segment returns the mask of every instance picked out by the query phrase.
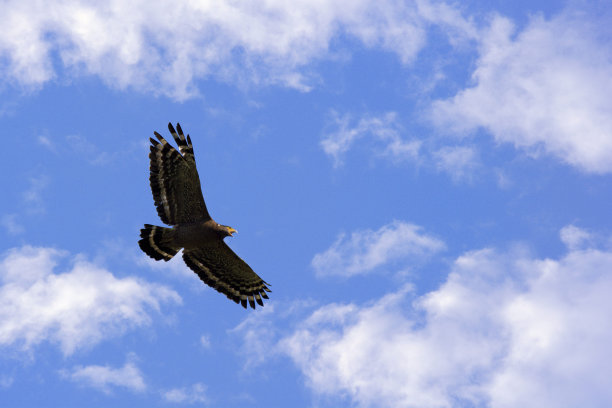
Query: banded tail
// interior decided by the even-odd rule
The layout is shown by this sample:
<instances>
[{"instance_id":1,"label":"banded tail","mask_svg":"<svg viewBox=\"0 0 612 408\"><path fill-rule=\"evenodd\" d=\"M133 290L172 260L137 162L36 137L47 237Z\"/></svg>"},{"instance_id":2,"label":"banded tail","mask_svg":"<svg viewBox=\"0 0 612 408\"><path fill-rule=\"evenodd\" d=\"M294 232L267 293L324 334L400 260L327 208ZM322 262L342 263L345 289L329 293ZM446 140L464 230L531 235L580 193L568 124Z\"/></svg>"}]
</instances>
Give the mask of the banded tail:
<instances>
[{"instance_id":1,"label":"banded tail","mask_svg":"<svg viewBox=\"0 0 612 408\"><path fill-rule=\"evenodd\" d=\"M156 260L161 260L168 261L182 248L173 245L173 230L169 228L145 224L143 229L140 230L140 234L141 240L138 241L139 246L147 255Z\"/></svg>"}]
</instances>

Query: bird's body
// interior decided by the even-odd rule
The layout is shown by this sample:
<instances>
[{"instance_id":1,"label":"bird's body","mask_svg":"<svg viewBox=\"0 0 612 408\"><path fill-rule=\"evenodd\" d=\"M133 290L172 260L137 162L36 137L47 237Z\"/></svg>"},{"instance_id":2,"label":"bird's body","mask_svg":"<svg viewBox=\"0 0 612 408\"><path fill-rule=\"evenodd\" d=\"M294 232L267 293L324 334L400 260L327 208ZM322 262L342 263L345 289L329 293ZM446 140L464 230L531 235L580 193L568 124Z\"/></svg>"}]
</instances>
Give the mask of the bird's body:
<instances>
[{"instance_id":1,"label":"bird's body","mask_svg":"<svg viewBox=\"0 0 612 408\"><path fill-rule=\"evenodd\" d=\"M203 222L199 222L180 224L173 228L174 232L174 240L176 244L187 250L200 247L211 241L221 239L228 235L224 227L219 227L217 223L211 219Z\"/></svg>"},{"instance_id":2,"label":"bird's body","mask_svg":"<svg viewBox=\"0 0 612 408\"><path fill-rule=\"evenodd\" d=\"M169 228L145 224L145 228L141 229L139 245L144 252L154 259L168 261L182 248L184 261L203 281L235 302L239 302L246 308L247 302L255 309L255 302L263 306L262 298L267 299L266 292L270 291L265 282L239 257L222 240L236 232L233 228L219 224L210 217L205 204L196 167L192 144L189 135L185 138L179 124L177 124L178 134L170 123L168 127L179 147L180 153L175 149L158 133L154 132L158 140L150 139L150 184L158 214L163 222L174 227Z\"/></svg>"}]
</instances>

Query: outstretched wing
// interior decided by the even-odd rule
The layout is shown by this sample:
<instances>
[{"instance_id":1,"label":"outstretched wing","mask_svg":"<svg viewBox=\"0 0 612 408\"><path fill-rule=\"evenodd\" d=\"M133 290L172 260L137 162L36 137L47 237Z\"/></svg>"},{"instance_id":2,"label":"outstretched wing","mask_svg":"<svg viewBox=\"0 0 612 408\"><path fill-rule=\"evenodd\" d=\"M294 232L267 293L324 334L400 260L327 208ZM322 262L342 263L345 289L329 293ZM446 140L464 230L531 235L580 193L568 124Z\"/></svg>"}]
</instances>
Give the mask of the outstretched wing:
<instances>
[{"instance_id":1,"label":"outstretched wing","mask_svg":"<svg viewBox=\"0 0 612 408\"><path fill-rule=\"evenodd\" d=\"M179 124L177 123L178 135L170 122L168 127L179 148L180 153L158 133L154 132L159 142L151 138L150 155L150 184L156 208L159 216L164 223L170 225L200 221L205 221L211 218L207 210L203 196L194 156L192 144L189 135L185 137Z\"/></svg>"},{"instance_id":2,"label":"outstretched wing","mask_svg":"<svg viewBox=\"0 0 612 408\"><path fill-rule=\"evenodd\" d=\"M248 302L253 309L256 302L263 307L262 298L268 299L266 292L270 292L266 282L261 279L252 269L221 240L219 240L197 249L184 249L183 258L186 264L207 284L237 303L241 303L246 308Z\"/></svg>"}]
</instances>

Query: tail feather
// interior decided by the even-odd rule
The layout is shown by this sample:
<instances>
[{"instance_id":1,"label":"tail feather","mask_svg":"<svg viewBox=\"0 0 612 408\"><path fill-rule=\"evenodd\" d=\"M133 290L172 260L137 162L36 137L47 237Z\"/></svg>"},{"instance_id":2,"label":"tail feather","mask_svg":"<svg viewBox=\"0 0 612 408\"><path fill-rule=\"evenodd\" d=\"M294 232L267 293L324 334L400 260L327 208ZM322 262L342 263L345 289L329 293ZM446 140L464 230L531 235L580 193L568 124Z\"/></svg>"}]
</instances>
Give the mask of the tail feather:
<instances>
[{"instance_id":1,"label":"tail feather","mask_svg":"<svg viewBox=\"0 0 612 408\"><path fill-rule=\"evenodd\" d=\"M143 229L140 230L140 235L141 239L138 243L140 247L147 255L156 260L160 260L169 261L181 248L172 244L173 239L173 230L169 228L145 224Z\"/></svg>"}]
</instances>

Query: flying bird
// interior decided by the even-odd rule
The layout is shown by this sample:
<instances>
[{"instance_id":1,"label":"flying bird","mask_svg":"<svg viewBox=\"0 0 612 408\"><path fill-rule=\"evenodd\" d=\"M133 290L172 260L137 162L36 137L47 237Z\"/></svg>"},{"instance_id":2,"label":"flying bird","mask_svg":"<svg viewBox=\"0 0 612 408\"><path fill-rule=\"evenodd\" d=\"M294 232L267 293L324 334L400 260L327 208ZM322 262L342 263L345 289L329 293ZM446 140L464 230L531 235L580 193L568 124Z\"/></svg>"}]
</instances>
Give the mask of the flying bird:
<instances>
[{"instance_id":1,"label":"flying bird","mask_svg":"<svg viewBox=\"0 0 612 408\"><path fill-rule=\"evenodd\" d=\"M167 261L173 258L179 250L183 249L183 260L199 277L202 281L247 309L247 302L254 309L256 303L263 306L262 299L268 299L266 292L270 292L269 284L263 280L224 242L224 238L237 233L234 228L219 224L211 218L206 207L196 166L192 143L189 134L185 137L179 123L175 129L170 122L168 127L179 148L180 153L158 133L153 132L158 140L150 138L150 184L157 212L162 222L172 226L171 228L145 224L140 233L139 247L151 258Z\"/></svg>"}]
</instances>

